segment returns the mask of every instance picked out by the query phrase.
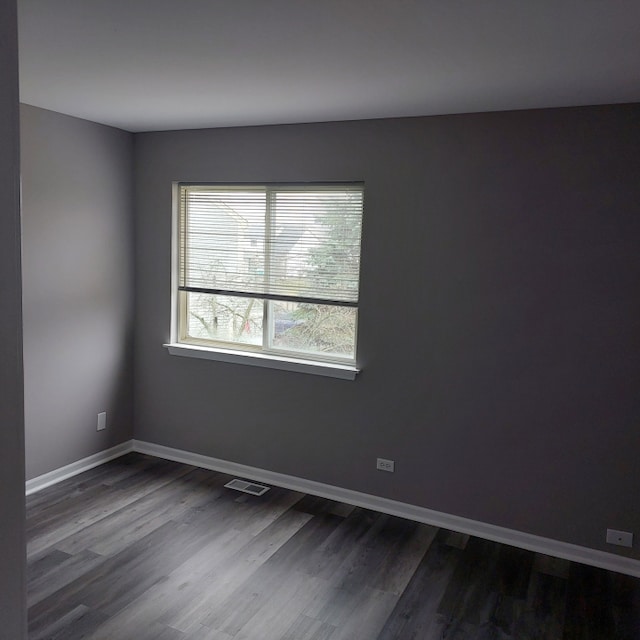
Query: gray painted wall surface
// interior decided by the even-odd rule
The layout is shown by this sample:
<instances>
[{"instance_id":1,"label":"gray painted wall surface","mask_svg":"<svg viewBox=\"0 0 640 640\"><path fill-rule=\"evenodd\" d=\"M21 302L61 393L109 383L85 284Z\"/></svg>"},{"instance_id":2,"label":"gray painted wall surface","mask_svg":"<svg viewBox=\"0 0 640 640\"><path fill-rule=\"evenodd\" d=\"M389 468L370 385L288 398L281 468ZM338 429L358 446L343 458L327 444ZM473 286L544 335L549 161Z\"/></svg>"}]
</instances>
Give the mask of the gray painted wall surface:
<instances>
[{"instance_id":1,"label":"gray painted wall surface","mask_svg":"<svg viewBox=\"0 0 640 640\"><path fill-rule=\"evenodd\" d=\"M16 3L11 0L0 4L0 294L2 301L2 312L0 316L0 640L19 640L26 637L24 475L24 433L21 310L19 172L18 54L17 49Z\"/></svg>"},{"instance_id":2,"label":"gray painted wall surface","mask_svg":"<svg viewBox=\"0 0 640 640\"><path fill-rule=\"evenodd\" d=\"M154 133L136 135L136 438L395 499L449 513L581 545L615 551L604 543L606 527L640 532L637 498L640 487L640 295L640 104L379 121ZM366 181L358 358L363 370L355 382L170 356L162 345L169 337L170 316L171 181ZM397 461L394 475L374 470L377 455ZM626 553L640 557L639 547Z\"/></svg>"},{"instance_id":3,"label":"gray painted wall surface","mask_svg":"<svg viewBox=\"0 0 640 640\"><path fill-rule=\"evenodd\" d=\"M126 132L25 105L21 109L23 212L25 419L27 478L32 478L132 438L132 315L133 309L132 136ZM97 413L107 410L107 430L96 432Z\"/></svg>"}]
</instances>

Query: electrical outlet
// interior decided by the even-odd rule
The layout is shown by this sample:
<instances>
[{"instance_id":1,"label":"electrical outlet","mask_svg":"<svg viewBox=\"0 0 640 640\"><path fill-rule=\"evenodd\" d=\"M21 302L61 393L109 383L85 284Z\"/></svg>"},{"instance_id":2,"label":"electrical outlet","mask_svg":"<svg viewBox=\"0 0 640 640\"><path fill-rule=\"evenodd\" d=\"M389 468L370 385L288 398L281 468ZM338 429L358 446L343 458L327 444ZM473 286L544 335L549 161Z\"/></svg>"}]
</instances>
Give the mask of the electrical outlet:
<instances>
[{"instance_id":1,"label":"electrical outlet","mask_svg":"<svg viewBox=\"0 0 640 640\"><path fill-rule=\"evenodd\" d=\"M97 419L97 431L100 431L106 429L106 420L107 416L106 412L102 412L98 414Z\"/></svg>"},{"instance_id":2,"label":"electrical outlet","mask_svg":"<svg viewBox=\"0 0 640 640\"><path fill-rule=\"evenodd\" d=\"M625 547L632 547L633 543L633 533L629 532L610 529L607 529L606 538L607 543Z\"/></svg>"},{"instance_id":3,"label":"electrical outlet","mask_svg":"<svg viewBox=\"0 0 640 640\"><path fill-rule=\"evenodd\" d=\"M384 459L380 458L377 458L377 462L376 466L377 470L380 470L388 472L394 472L395 464L393 460Z\"/></svg>"}]
</instances>

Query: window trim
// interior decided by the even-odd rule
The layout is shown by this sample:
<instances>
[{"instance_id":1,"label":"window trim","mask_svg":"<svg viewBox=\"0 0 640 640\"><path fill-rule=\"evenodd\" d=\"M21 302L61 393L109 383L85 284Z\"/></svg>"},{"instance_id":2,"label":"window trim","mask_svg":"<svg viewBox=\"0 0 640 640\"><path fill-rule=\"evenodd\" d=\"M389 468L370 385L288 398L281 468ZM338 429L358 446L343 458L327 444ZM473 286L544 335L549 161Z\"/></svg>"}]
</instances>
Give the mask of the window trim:
<instances>
[{"instance_id":1,"label":"window trim","mask_svg":"<svg viewBox=\"0 0 640 640\"><path fill-rule=\"evenodd\" d=\"M312 354L308 357L295 353L279 352L275 349L263 346L254 350L250 348L233 349L230 343L208 344L199 344L197 340L187 341L180 333L180 329L184 324L184 318L180 319L180 314L186 312L186 305L180 305L180 281L179 265L180 253L179 249L180 235L180 189L184 186L249 186L264 185L270 187L297 188L301 186L318 187L337 187L341 184L347 186L364 185L363 181L287 183L257 183L229 182L221 183L174 181L172 185L172 210L171 295L171 314L170 341L163 345L170 355L202 359L303 373L348 380L353 380L360 371L358 364L358 320L356 320L354 342L354 361L328 358L324 359L315 359ZM354 306L349 304L344 305L337 302L337 306Z\"/></svg>"},{"instance_id":2,"label":"window trim","mask_svg":"<svg viewBox=\"0 0 640 640\"><path fill-rule=\"evenodd\" d=\"M167 343L163 345L171 356L181 356L244 365L248 365L285 371L310 374L348 380L354 380L360 369L355 366L330 362L288 357L269 353L246 351L242 351L184 343Z\"/></svg>"}]
</instances>

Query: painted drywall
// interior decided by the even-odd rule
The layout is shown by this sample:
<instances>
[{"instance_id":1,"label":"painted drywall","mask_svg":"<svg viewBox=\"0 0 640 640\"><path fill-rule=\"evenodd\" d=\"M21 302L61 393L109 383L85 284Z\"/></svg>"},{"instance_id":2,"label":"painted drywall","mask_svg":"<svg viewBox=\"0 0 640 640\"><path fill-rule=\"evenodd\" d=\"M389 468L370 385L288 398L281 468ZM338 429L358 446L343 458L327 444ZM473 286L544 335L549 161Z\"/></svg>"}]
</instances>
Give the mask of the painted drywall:
<instances>
[{"instance_id":1,"label":"painted drywall","mask_svg":"<svg viewBox=\"0 0 640 640\"><path fill-rule=\"evenodd\" d=\"M24 359L25 377L25 419L27 479L33 478L132 438L132 314L133 310L132 135L126 132L22 104L21 119L23 215ZM97 413L107 411L107 429L97 432Z\"/></svg>"},{"instance_id":2,"label":"painted drywall","mask_svg":"<svg viewBox=\"0 0 640 640\"><path fill-rule=\"evenodd\" d=\"M136 134L136 231L135 438L398 500L440 511L563 541L640 557L639 546L627 552L604 544L606 527L640 533L638 450L640 445L640 244L640 104L391 120ZM173 356L162 346L170 337L171 181L327 181L364 180L365 198L358 353L362 372L354 382ZM376 456L395 460L395 474L375 471Z\"/></svg>"},{"instance_id":3,"label":"painted drywall","mask_svg":"<svg viewBox=\"0 0 640 640\"><path fill-rule=\"evenodd\" d=\"M0 3L0 112L0 293L2 300L2 312L0 322L0 640L19 640L26 637L25 542L24 481L24 427L21 314L19 171L18 59L17 48L16 4L11 0Z\"/></svg>"}]
</instances>

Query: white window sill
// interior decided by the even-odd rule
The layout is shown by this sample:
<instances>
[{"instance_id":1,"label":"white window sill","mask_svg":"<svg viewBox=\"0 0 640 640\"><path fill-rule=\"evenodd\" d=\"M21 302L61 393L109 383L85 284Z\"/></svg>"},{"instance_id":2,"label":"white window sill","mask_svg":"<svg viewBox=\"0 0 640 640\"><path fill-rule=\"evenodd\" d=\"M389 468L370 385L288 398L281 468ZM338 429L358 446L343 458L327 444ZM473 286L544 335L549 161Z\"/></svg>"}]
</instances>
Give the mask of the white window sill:
<instances>
[{"instance_id":1,"label":"white window sill","mask_svg":"<svg viewBox=\"0 0 640 640\"><path fill-rule=\"evenodd\" d=\"M354 380L359 370L353 366L334 363L319 362L260 353L255 353L175 343L164 345L171 355L196 358L282 370L350 380Z\"/></svg>"}]
</instances>

